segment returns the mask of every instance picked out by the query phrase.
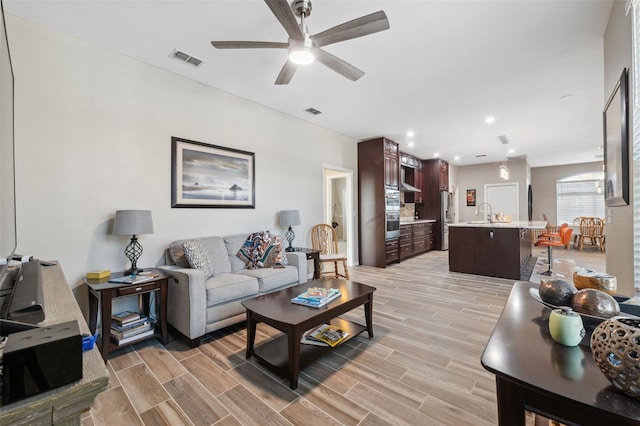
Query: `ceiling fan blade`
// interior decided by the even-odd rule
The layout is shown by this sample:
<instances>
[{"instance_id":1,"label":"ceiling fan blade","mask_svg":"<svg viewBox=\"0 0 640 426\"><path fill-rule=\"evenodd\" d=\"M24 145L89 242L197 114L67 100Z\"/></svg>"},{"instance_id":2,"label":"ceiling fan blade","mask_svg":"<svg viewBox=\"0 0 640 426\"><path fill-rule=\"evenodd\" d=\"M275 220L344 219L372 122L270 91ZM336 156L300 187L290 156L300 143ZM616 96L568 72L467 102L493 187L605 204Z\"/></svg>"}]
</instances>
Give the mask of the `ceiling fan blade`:
<instances>
[{"instance_id":1,"label":"ceiling fan blade","mask_svg":"<svg viewBox=\"0 0 640 426\"><path fill-rule=\"evenodd\" d=\"M292 61L287 61L281 70L276 80L275 85L284 85L289 84L294 74L297 69L297 65L291 62Z\"/></svg>"},{"instance_id":2,"label":"ceiling fan blade","mask_svg":"<svg viewBox=\"0 0 640 426\"><path fill-rule=\"evenodd\" d=\"M364 16L339 25L317 34L311 37L316 46L320 47L339 42L360 37L389 29L389 23L386 15L384 11L379 11L368 15Z\"/></svg>"},{"instance_id":3,"label":"ceiling fan blade","mask_svg":"<svg viewBox=\"0 0 640 426\"><path fill-rule=\"evenodd\" d=\"M321 49L314 49L315 58L321 63L331 69L345 77L353 81L355 81L362 77L365 73L356 67L333 55Z\"/></svg>"},{"instance_id":4,"label":"ceiling fan blade","mask_svg":"<svg viewBox=\"0 0 640 426\"><path fill-rule=\"evenodd\" d=\"M284 49L288 48L288 43L274 42L265 42L243 41L212 41L211 43L215 48L220 49L242 49L265 48L280 48Z\"/></svg>"},{"instance_id":5,"label":"ceiling fan blade","mask_svg":"<svg viewBox=\"0 0 640 426\"><path fill-rule=\"evenodd\" d=\"M286 0L265 0L265 2L275 16L284 28L291 39L298 40L304 40L304 36L302 32L295 16L291 8Z\"/></svg>"}]
</instances>

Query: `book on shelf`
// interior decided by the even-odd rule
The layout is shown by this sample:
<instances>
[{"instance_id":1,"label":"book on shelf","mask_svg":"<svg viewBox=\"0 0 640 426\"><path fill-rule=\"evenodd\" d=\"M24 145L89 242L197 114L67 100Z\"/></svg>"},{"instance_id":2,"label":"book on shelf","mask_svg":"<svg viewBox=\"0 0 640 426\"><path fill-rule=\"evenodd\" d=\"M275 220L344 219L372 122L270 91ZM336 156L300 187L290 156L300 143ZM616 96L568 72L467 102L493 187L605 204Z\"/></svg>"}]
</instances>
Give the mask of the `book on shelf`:
<instances>
[{"instance_id":1,"label":"book on shelf","mask_svg":"<svg viewBox=\"0 0 640 426\"><path fill-rule=\"evenodd\" d=\"M140 319L123 325L118 324L114 322L111 323L111 329L121 333L136 329L153 323L146 317L141 317Z\"/></svg>"},{"instance_id":2,"label":"book on shelf","mask_svg":"<svg viewBox=\"0 0 640 426\"><path fill-rule=\"evenodd\" d=\"M120 338L111 334L112 340L113 338L117 344L120 345L125 344L145 337L152 336L154 335L154 331L152 327L151 329L150 329L138 334L124 338Z\"/></svg>"},{"instance_id":3,"label":"book on shelf","mask_svg":"<svg viewBox=\"0 0 640 426\"><path fill-rule=\"evenodd\" d=\"M110 283L127 284L136 284L154 280L154 279L160 275L156 273L157 274L145 275L135 274L123 276L124 277L113 278L109 280Z\"/></svg>"},{"instance_id":4,"label":"book on shelf","mask_svg":"<svg viewBox=\"0 0 640 426\"><path fill-rule=\"evenodd\" d=\"M152 329L152 324L148 323L147 324L128 330L120 332L112 328L110 332L113 337L117 339L124 339L133 336L138 335Z\"/></svg>"},{"instance_id":5,"label":"book on shelf","mask_svg":"<svg viewBox=\"0 0 640 426\"><path fill-rule=\"evenodd\" d=\"M316 296L312 294L318 294L317 290L311 290L311 288L292 299L291 300L292 303L318 308L322 307L341 296L341 293L339 289L323 289L327 291L324 296Z\"/></svg>"},{"instance_id":6,"label":"book on shelf","mask_svg":"<svg viewBox=\"0 0 640 426\"><path fill-rule=\"evenodd\" d=\"M343 341L347 337L349 336L349 333L337 326L329 324L323 324L310 332L307 337L314 340L321 342L327 343L329 346L334 347Z\"/></svg>"},{"instance_id":7,"label":"book on shelf","mask_svg":"<svg viewBox=\"0 0 640 426\"><path fill-rule=\"evenodd\" d=\"M112 315L112 321L119 325L127 324L140 319L141 317L138 312L130 311L123 311Z\"/></svg>"}]
</instances>

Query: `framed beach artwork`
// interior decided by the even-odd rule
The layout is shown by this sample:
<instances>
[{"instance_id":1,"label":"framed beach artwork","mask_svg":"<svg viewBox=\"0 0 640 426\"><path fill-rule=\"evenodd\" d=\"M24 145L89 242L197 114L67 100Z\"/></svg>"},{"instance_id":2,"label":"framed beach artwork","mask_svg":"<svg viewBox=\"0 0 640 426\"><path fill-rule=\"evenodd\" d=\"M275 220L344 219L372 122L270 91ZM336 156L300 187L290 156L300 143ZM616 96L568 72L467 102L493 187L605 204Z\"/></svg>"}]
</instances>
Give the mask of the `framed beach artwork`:
<instances>
[{"instance_id":1,"label":"framed beach artwork","mask_svg":"<svg viewBox=\"0 0 640 426\"><path fill-rule=\"evenodd\" d=\"M172 136L172 150L171 154L172 168L172 207L186 208L255 208L255 164L254 153L180 138Z\"/></svg>"}]
</instances>

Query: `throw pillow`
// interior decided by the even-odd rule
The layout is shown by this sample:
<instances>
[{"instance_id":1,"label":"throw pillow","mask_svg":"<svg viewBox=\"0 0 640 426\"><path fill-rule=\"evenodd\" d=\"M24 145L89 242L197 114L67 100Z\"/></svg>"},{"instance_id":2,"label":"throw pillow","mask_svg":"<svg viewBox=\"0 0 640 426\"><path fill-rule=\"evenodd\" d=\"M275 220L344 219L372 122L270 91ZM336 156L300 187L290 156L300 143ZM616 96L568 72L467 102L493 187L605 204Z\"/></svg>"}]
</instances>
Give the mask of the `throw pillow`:
<instances>
[{"instance_id":1,"label":"throw pillow","mask_svg":"<svg viewBox=\"0 0 640 426\"><path fill-rule=\"evenodd\" d=\"M189 264L192 268L200 270L204 272L205 280L215 275L214 274L214 270L210 260L208 254L200 242L196 240L183 241L183 247L185 256Z\"/></svg>"},{"instance_id":2,"label":"throw pillow","mask_svg":"<svg viewBox=\"0 0 640 426\"><path fill-rule=\"evenodd\" d=\"M168 251L170 257L174 264L183 268L188 268L190 266L185 256L184 251L182 244L183 243L182 239L171 243Z\"/></svg>"},{"instance_id":3,"label":"throw pillow","mask_svg":"<svg viewBox=\"0 0 640 426\"><path fill-rule=\"evenodd\" d=\"M269 230L255 233L249 235L238 252L237 257L244 261L248 269L262 268L269 267L280 268L286 266L286 257L283 252L283 246L281 237L271 234Z\"/></svg>"}]
</instances>

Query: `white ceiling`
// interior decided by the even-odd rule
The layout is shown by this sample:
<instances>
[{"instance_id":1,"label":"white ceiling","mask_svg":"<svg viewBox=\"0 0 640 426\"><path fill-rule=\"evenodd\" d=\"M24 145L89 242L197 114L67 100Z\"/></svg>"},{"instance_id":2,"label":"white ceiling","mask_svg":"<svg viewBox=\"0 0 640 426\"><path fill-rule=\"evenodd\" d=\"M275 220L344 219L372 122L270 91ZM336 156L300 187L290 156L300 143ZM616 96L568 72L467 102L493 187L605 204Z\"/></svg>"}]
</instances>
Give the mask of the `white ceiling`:
<instances>
[{"instance_id":1,"label":"white ceiling","mask_svg":"<svg viewBox=\"0 0 640 426\"><path fill-rule=\"evenodd\" d=\"M298 70L288 87L273 84L286 59L287 50L215 50L210 40L287 41L287 34L262 0L181 0L111 0L4 0L5 11L236 95L360 140L383 135L399 143L402 150L425 160L439 153L440 157L459 165L503 161L508 157L526 155L531 167L597 161L602 143L602 112L604 104L603 37L613 0L493 1L396 1L315 0L307 22L311 35L360 16L384 9L390 22L390 30L324 47L329 52L367 72L363 78L353 83L317 62ZM196 69L168 57L176 48L205 61ZM304 111L311 106L323 112L316 117ZM497 120L489 126L483 122L489 114ZM497 137L505 134L510 143L504 146ZM415 137L407 137L408 130L414 130ZM415 147L406 145L412 139Z\"/></svg>"}]
</instances>

